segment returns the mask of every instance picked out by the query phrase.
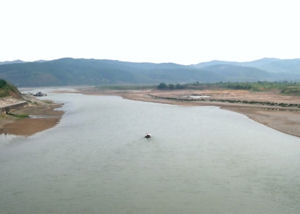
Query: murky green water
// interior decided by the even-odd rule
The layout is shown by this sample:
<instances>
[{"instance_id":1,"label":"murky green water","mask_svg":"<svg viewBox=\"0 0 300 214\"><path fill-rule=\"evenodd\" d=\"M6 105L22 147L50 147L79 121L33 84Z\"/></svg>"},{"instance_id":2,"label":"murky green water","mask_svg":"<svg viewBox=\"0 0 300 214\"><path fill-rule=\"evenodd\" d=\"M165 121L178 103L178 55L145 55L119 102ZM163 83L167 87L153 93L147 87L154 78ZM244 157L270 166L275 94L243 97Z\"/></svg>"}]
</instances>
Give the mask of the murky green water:
<instances>
[{"instance_id":1,"label":"murky green water","mask_svg":"<svg viewBox=\"0 0 300 214\"><path fill-rule=\"evenodd\" d=\"M60 124L54 128L27 138L10 136L0 136L0 213L20 213L24 214L45 213L77 213L148 214L219 213L288 214L300 212L300 139L271 129L255 122L242 115L233 112L221 110L215 107L186 107L130 101L115 97L91 96L75 94L57 94L51 96L54 100L67 103L63 107L66 112ZM143 139L145 132L151 132L154 138L149 141Z\"/></svg>"}]
</instances>

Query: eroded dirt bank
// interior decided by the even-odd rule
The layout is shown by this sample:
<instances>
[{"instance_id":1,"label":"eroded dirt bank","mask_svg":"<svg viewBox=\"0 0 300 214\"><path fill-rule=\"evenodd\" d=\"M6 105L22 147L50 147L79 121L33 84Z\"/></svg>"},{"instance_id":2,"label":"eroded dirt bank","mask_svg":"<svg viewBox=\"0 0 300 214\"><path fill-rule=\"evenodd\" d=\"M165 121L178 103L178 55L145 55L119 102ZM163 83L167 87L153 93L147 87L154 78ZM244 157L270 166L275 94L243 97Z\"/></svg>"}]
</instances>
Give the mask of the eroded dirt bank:
<instances>
[{"instance_id":1,"label":"eroded dirt bank","mask_svg":"<svg viewBox=\"0 0 300 214\"><path fill-rule=\"evenodd\" d=\"M14 109L9 110L9 114L2 114L0 121L0 134L11 134L18 135L29 136L41 131L54 127L60 120L64 112L56 110L58 108L62 106L62 104L57 104L50 101L42 101L32 97L26 97L27 104L21 107Z\"/></svg>"}]
</instances>

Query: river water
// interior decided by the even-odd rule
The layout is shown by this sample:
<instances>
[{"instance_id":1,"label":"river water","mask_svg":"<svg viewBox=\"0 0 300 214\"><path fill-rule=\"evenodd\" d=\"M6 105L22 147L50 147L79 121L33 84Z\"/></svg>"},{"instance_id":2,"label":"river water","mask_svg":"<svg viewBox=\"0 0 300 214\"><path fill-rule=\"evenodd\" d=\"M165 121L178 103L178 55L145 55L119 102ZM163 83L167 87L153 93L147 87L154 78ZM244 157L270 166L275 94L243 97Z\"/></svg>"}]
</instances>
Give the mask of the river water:
<instances>
[{"instance_id":1,"label":"river water","mask_svg":"<svg viewBox=\"0 0 300 214\"><path fill-rule=\"evenodd\" d=\"M198 213L212 214L216 213L261 214L295 214L300 212L300 139L279 132L255 122L243 115L213 107L188 107L132 101L112 96L92 96L76 94L51 94L46 98L65 103L63 109L65 113L61 121L56 127L36 134L30 137L0 136L0 213L20 213L24 214L49 213L80 214L84 213L139 214L169 214ZM149 131L154 137L148 141L142 137Z\"/></svg>"}]
</instances>

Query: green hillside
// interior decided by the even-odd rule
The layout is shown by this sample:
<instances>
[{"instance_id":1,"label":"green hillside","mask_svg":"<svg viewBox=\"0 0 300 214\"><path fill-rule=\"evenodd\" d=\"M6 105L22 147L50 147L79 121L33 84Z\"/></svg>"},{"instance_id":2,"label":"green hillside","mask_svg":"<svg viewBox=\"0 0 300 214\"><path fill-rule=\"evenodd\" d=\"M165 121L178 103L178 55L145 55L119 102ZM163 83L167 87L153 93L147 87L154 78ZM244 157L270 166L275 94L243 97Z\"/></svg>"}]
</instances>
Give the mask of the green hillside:
<instances>
[{"instance_id":1,"label":"green hillside","mask_svg":"<svg viewBox=\"0 0 300 214\"><path fill-rule=\"evenodd\" d=\"M74 85L98 85L121 84L155 84L161 82L176 82L181 83L198 81L203 82L234 81L272 80L272 78L267 72L254 68L235 67L221 68L204 68L200 69L193 66L188 66L171 63L163 63L159 64L151 63L140 63L124 62L111 60L79 59L66 58L50 61L35 62L8 64L0 65L0 78L6 79L14 84L18 86L51 86Z\"/></svg>"},{"instance_id":2,"label":"green hillside","mask_svg":"<svg viewBox=\"0 0 300 214\"><path fill-rule=\"evenodd\" d=\"M17 88L14 86L10 84L6 81L2 79L0 79L0 97L12 96L16 98L20 98L21 96L21 95Z\"/></svg>"},{"instance_id":3,"label":"green hillside","mask_svg":"<svg viewBox=\"0 0 300 214\"><path fill-rule=\"evenodd\" d=\"M53 86L76 85L87 85L138 84L156 84L161 82L172 83L181 83L200 82L204 83L221 82L243 82L266 81L300 81L300 73L282 72L271 72L254 66L274 62L269 60L254 61L247 64L248 66L244 63L215 61L193 65L182 65L171 63L136 63L111 60L81 59L64 58L62 59L48 61L26 62L10 63L0 64L0 78L4 79L18 86ZM298 67L294 62L293 67Z\"/></svg>"}]
</instances>

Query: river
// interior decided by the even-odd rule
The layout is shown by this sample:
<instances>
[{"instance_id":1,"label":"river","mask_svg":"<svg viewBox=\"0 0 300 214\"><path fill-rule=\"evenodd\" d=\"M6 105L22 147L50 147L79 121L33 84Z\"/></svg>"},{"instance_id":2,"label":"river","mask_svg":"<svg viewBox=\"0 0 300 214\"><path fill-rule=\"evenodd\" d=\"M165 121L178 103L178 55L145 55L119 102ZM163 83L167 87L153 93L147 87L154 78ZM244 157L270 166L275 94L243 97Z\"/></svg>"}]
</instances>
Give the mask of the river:
<instances>
[{"instance_id":1,"label":"river","mask_svg":"<svg viewBox=\"0 0 300 214\"><path fill-rule=\"evenodd\" d=\"M113 96L96 96L66 93L64 94L51 94L46 98L65 103L63 109L65 113L60 123L53 128L28 137L12 136L0 136L0 213L45 214L51 213L78 214L86 213L121 214L169 214L196 213L215 214L219 213L228 214L238 213L247 214L298 214L300 209L300 139L277 131L251 120L243 115L213 107L190 107L132 101ZM142 138L149 131L153 138L149 140Z\"/></svg>"}]
</instances>

